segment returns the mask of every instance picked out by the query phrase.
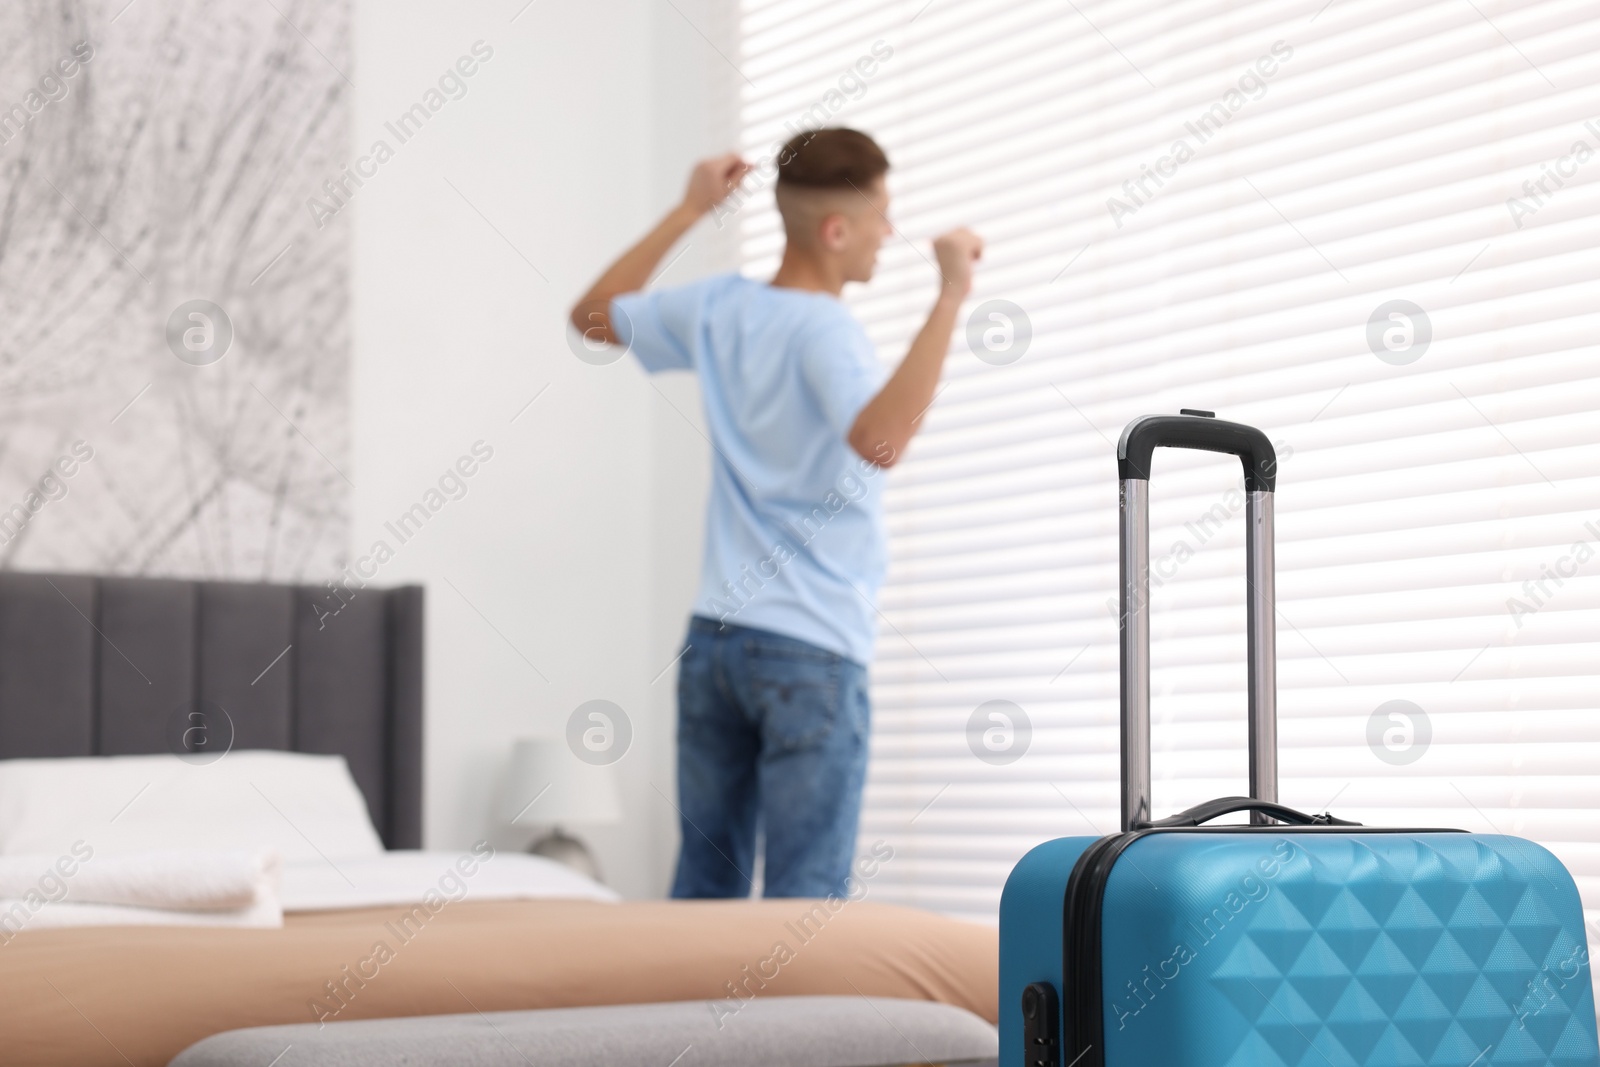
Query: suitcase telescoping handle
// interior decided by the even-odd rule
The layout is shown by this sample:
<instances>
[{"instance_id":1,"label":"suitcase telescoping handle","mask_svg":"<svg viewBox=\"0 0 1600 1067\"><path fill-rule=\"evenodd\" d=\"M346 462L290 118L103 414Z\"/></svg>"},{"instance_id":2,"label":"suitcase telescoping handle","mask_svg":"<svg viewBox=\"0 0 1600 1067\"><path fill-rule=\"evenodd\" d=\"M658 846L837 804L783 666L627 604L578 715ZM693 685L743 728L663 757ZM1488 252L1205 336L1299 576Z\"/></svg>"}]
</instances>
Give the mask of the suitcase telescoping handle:
<instances>
[{"instance_id":1,"label":"suitcase telescoping handle","mask_svg":"<svg viewBox=\"0 0 1600 1067\"><path fill-rule=\"evenodd\" d=\"M1120 491L1120 597L1122 830L1142 829L1152 822L1151 789L1149 590L1149 482L1153 452L1160 447L1188 448L1236 455L1243 463L1246 493L1246 540L1249 766L1250 797L1273 804L1277 799L1276 691L1275 682L1274 500L1276 456L1272 443L1260 429L1216 419L1212 413L1186 410L1180 415L1145 415L1127 425L1118 444ZM1252 810L1251 822L1262 826L1271 820L1265 812Z\"/></svg>"}]
</instances>

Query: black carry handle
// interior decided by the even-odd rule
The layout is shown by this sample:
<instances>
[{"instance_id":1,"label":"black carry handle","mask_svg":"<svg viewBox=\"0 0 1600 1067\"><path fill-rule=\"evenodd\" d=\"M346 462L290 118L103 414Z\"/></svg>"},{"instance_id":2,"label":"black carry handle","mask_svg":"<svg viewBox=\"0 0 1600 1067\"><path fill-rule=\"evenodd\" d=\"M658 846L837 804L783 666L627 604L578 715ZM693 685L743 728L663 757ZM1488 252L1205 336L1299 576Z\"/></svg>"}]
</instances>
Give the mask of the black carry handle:
<instances>
[{"instance_id":1,"label":"black carry handle","mask_svg":"<svg viewBox=\"0 0 1600 1067\"><path fill-rule=\"evenodd\" d=\"M1190 827L1198 826L1223 815L1244 811L1258 812L1290 825L1313 826L1361 826L1358 822L1344 820L1325 813L1318 815L1307 814L1281 804L1244 797L1224 797L1201 803L1170 817L1145 823L1139 829Z\"/></svg>"},{"instance_id":2,"label":"black carry handle","mask_svg":"<svg viewBox=\"0 0 1600 1067\"><path fill-rule=\"evenodd\" d=\"M1236 455L1242 460L1247 491L1273 492L1275 488L1276 456L1272 443L1261 430L1247 425L1216 419L1209 412L1185 410L1185 414L1144 416L1126 426L1118 445L1119 475L1121 479L1149 480L1153 454L1158 447L1170 447L1209 451Z\"/></svg>"}]
</instances>

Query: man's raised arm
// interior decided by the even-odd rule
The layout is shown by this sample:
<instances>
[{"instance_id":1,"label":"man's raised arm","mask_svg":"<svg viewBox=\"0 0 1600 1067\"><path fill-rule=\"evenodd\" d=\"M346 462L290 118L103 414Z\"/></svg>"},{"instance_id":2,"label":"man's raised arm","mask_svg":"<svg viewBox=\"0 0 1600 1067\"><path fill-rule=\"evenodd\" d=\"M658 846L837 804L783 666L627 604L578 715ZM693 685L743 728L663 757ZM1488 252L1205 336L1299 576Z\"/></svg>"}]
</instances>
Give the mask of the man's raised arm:
<instances>
[{"instance_id":1,"label":"man's raised arm","mask_svg":"<svg viewBox=\"0 0 1600 1067\"><path fill-rule=\"evenodd\" d=\"M898 368L877 395L860 411L848 435L848 443L860 456L883 468L894 465L919 427L921 418L933 401L962 303L971 290L973 267L983 252L983 239L964 227L934 239L934 249L942 283L936 303Z\"/></svg>"},{"instance_id":2,"label":"man's raised arm","mask_svg":"<svg viewBox=\"0 0 1600 1067\"><path fill-rule=\"evenodd\" d=\"M647 235L615 261L574 305L570 314L571 323L588 339L613 344L620 342L613 329L609 312L614 297L642 289L661 260L676 241L703 216L733 192L751 168L735 153L700 161L693 169L684 197Z\"/></svg>"}]
</instances>

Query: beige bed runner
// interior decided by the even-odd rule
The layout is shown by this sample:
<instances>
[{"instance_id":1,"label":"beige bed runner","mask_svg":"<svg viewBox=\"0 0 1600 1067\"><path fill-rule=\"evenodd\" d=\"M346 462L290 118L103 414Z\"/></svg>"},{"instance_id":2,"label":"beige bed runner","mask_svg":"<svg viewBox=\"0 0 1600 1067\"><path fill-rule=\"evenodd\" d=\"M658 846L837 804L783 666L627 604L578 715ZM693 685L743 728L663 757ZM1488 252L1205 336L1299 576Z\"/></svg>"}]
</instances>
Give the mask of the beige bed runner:
<instances>
[{"instance_id":1,"label":"beige bed runner","mask_svg":"<svg viewBox=\"0 0 1600 1067\"><path fill-rule=\"evenodd\" d=\"M963 1007L993 1022L997 1013L997 936L995 930L914 910L879 904L779 900L605 904L570 901L460 902L436 911L391 907L291 916L280 930L110 927L23 932L0 946L0 1046L7 1062L46 1067L163 1067L178 1051L213 1032L258 1025L618 1003L706 1000L708 1013L732 1019L750 995L854 994L934 1000Z\"/></svg>"}]
</instances>

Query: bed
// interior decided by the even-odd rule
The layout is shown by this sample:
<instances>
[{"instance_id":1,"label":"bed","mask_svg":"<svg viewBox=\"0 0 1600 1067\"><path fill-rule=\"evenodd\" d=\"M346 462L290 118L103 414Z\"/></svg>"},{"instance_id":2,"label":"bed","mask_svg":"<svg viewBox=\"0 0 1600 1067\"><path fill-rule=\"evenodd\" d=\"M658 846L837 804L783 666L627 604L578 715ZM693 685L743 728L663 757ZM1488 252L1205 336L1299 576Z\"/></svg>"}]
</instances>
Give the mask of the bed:
<instances>
[{"instance_id":1,"label":"bed","mask_svg":"<svg viewBox=\"0 0 1600 1067\"><path fill-rule=\"evenodd\" d=\"M711 1012L737 1013L747 997L809 994L911 998L954 1004L992 1021L996 1016L996 935L992 929L871 901L618 902L598 886L559 882L572 875L548 870L519 890L479 887L420 910L409 889L374 898L367 887L397 863L415 878L449 870L472 853L401 852L361 861L376 865L370 878L356 861L333 861L319 884L309 856L297 881L285 880L283 925L270 928L124 925L24 930L0 942L0 1045L7 1061L43 1067L161 1067L186 1046L211 1034L248 1026L604 1004L704 1000ZM212 759L226 740L236 761L261 750L341 757L383 849L416 850L421 839L422 590L365 588L344 600L320 588L78 576L0 574L0 761L164 754L171 759ZM484 870L535 869L533 857L479 856ZM208 733L199 744L189 733L197 709Z\"/></svg>"}]
</instances>

